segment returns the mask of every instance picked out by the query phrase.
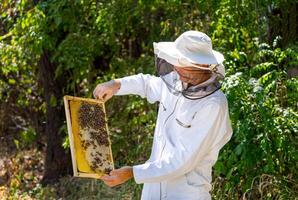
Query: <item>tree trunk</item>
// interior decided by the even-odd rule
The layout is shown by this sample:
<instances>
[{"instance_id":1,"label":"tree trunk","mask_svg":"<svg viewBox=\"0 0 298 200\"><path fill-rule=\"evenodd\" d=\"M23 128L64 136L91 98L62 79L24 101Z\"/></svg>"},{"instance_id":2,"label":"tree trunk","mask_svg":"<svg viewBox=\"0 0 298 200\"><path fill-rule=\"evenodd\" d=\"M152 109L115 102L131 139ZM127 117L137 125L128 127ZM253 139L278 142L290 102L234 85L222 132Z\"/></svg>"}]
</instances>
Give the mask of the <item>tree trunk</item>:
<instances>
[{"instance_id":1,"label":"tree trunk","mask_svg":"<svg viewBox=\"0 0 298 200\"><path fill-rule=\"evenodd\" d=\"M67 151L62 147L63 135L59 133L59 130L63 124L65 120L65 116L62 101L63 95L62 91L63 85L63 76L55 79L55 75L56 65L51 63L49 53L45 50L41 57L39 65L39 70L41 83L43 88L46 105L46 139L47 147L46 145L45 168L43 178L41 182L44 185L50 183L56 182L61 175L70 174L71 170L71 162L69 150Z\"/></svg>"},{"instance_id":2,"label":"tree trunk","mask_svg":"<svg viewBox=\"0 0 298 200\"><path fill-rule=\"evenodd\" d=\"M282 28L281 26L282 32L283 42L283 46L287 46L289 43L294 42L297 40L297 22L296 24L297 18L297 14L296 10L298 3L293 2L289 2L281 5L284 5L281 7L282 19Z\"/></svg>"},{"instance_id":3,"label":"tree trunk","mask_svg":"<svg viewBox=\"0 0 298 200\"><path fill-rule=\"evenodd\" d=\"M292 2L285 2L279 7L277 7L271 10L269 8L269 15L268 13L269 22L267 36L268 34L268 40L271 44L276 37L277 36L281 36L282 38L282 46L285 47L289 44L296 41L297 39L297 28L298 30L297 21L297 11L298 3Z\"/></svg>"}]
</instances>

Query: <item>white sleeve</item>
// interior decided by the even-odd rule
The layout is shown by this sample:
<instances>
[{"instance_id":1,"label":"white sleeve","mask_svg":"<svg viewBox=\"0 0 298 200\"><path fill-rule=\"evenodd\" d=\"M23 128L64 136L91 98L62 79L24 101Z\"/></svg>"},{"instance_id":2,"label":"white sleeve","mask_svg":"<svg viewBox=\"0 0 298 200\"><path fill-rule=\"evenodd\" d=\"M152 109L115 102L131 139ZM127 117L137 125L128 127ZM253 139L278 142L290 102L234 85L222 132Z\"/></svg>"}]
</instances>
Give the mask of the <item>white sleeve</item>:
<instances>
[{"instance_id":1,"label":"white sleeve","mask_svg":"<svg viewBox=\"0 0 298 200\"><path fill-rule=\"evenodd\" d=\"M159 182L171 179L182 175L194 169L197 165L210 151L212 146L214 146L213 142L218 141L218 137L223 138L227 132L231 131L230 124L226 115L227 110L218 103L214 103L212 102L204 107L200 112L200 116L196 115L191 128L186 128L184 132L178 133L179 137L174 142L173 149L164 153L165 155L159 160L151 162L147 162L144 164L133 166L133 170L134 178L137 183L142 183Z\"/></svg>"},{"instance_id":2,"label":"white sleeve","mask_svg":"<svg viewBox=\"0 0 298 200\"><path fill-rule=\"evenodd\" d=\"M146 74L146 75L142 74L133 75L118 79L121 83L121 87L115 95L122 95L133 94L141 96L142 98L146 97L148 101L148 102L153 103L160 100L161 94L162 80L158 77L151 75Z\"/></svg>"}]
</instances>

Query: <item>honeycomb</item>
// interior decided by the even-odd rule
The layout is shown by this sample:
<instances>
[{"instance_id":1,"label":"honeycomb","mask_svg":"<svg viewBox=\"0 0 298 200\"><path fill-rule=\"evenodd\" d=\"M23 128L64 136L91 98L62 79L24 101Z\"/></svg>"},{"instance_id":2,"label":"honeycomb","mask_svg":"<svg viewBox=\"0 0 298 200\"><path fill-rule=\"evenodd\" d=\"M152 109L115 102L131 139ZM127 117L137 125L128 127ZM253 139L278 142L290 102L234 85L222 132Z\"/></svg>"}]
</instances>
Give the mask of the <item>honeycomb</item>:
<instances>
[{"instance_id":1,"label":"honeycomb","mask_svg":"<svg viewBox=\"0 0 298 200\"><path fill-rule=\"evenodd\" d=\"M104 103L97 100L68 96L64 96L66 114L70 139L72 154L73 165L76 166L77 174L84 173L84 177L89 176L85 174L95 174L99 177L104 174L109 174L114 167L111 149L111 143L109 137L105 111Z\"/></svg>"}]
</instances>

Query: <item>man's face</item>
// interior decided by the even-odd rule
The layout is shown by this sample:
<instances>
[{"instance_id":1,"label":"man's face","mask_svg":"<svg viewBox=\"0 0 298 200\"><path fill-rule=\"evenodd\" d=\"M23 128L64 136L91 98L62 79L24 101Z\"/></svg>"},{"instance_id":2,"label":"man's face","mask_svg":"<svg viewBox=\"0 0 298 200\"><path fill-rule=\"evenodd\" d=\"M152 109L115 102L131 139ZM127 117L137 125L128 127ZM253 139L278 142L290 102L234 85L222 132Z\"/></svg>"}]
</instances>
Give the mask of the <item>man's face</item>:
<instances>
[{"instance_id":1,"label":"man's face","mask_svg":"<svg viewBox=\"0 0 298 200\"><path fill-rule=\"evenodd\" d=\"M174 68L179 75L182 82L187 83L191 85L197 85L207 80L211 77L211 72L207 70L204 70L193 67L177 67L175 66ZM204 67L208 68L208 65L201 65L201 64L197 66Z\"/></svg>"}]
</instances>

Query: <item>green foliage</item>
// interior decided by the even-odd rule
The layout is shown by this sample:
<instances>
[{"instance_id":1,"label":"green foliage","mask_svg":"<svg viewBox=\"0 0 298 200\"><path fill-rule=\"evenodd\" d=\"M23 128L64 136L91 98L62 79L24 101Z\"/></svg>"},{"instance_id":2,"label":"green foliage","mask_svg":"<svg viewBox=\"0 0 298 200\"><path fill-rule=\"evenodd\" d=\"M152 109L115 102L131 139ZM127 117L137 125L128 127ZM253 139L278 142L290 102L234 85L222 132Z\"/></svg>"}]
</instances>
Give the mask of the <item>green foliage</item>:
<instances>
[{"instance_id":1,"label":"green foliage","mask_svg":"<svg viewBox=\"0 0 298 200\"><path fill-rule=\"evenodd\" d=\"M91 97L93 88L99 83L112 79L138 73L155 74L152 43L156 41L168 41L173 40L184 31L192 29L205 32L212 37L214 48L225 54L226 79L222 85L229 101L230 115L234 133L232 139L220 153L219 159L214 168L214 181L213 198L218 199L239 199L244 196L250 199L272 199L276 198L293 199L297 194L297 129L298 119L297 115L298 84L297 77L288 77L289 70L297 68L297 44L292 44L286 47L282 46L283 38L277 37L271 45L267 40L268 19L268 8L282 8L282 1L201 1L134 1L130 0L96 1L87 0L73 1L63 0L41 1L35 6L32 1L1 0L5 3L0 4L0 25L6 28L0 31L0 105L10 102L25 111L45 113L46 106L41 97L44 93L38 83L38 75L40 58L45 51L49 52L50 60L56 66L55 79L66 79L61 89L66 94L80 96ZM141 163L147 159L150 152L156 117L157 105L151 105L141 98L133 96L115 97L106 104L116 167ZM131 181L120 190L119 198L126 190L138 199L141 188ZM38 134L31 130L20 134L23 141L32 142ZM64 138L63 146L68 149L69 143L66 133L66 126L62 126L59 135ZM52 96L50 100L50 106L61 106L63 101ZM77 194L66 188L67 194L75 198ZM87 188L92 186L81 183L73 183ZM20 147L20 140L16 138L15 143ZM268 184L272 187L263 188L263 183ZM45 120L42 114L41 121Z\"/></svg>"},{"instance_id":2,"label":"green foliage","mask_svg":"<svg viewBox=\"0 0 298 200\"><path fill-rule=\"evenodd\" d=\"M20 134L20 139L22 142L23 143L26 145L27 143L27 145L30 144L36 140L37 135L35 131L32 127L29 127L28 130L22 131Z\"/></svg>"},{"instance_id":3,"label":"green foliage","mask_svg":"<svg viewBox=\"0 0 298 200\"><path fill-rule=\"evenodd\" d=\"M271 174L288 181L292 181L297 180L297 167L298 159L297 144L293 141L297 140L298 124L298 117L296 104L297 100L297 87L288 88L287 85L297 85L297 78L287 79L286 70L289 64L285 63L284 58L291 60L292 50L288 49L283 51L279 49L272 49L269 45L261 44L260 48L267 46L267 50L260 50L259 55L260 63L253 67L250 71L242 72L238 72L226 78L224 85L224 89L227 95L230 106L230 111L234 134L232 140L224 149L215 167L215 174L219 175L223 174L230 184L237 186L241 185L243 192L251 188L251 184L254 178L263 174ZM273 196L280 196L278 192L271 191ZM264 54L270 56L264 59ZM230 186L225 189L227 193Z\"/></svg>"}]
</instances>

